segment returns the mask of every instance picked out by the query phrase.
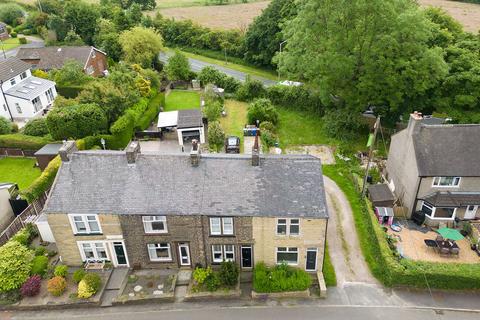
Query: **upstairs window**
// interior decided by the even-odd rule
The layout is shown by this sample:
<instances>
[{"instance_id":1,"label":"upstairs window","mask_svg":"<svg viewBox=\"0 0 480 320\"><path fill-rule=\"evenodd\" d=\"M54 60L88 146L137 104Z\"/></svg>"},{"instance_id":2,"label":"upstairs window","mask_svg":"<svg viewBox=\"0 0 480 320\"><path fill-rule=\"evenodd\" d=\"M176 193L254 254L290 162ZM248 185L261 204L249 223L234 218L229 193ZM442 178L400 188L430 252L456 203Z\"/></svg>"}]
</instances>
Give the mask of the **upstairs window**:
<instances>
[{"instance_id":1,"label":"upstairs window","mask_svg":"<svg viewBox=\"0 0 480 320\"><path fill-rule=\"evenodd\" d=\"M25 71L21 73L20 78L22 80L26 78L27 76L27 72Z\"/></svg>"},{"instance_id":2,"label":"upstairs window","mask_svg":"<svg viewBox=\"0 0 480 320\"><path fill-rule=\"evenodd\" d=\"M210 218L210 234L213 235L233 235L234 233L233 217L224 217L223 218L217 217L214 217Z\"/></svg>"},{"instance_id":3,"label":"upstairs window","mask_svg":"<svg viewBox=\"0 0 480 320\"><path fill-rule=\"evenodd\" d=\"M166 233L168 232L167 227L166 216L144 216L142 217L145 233Z\"/></svg>"},{"instance_id":4,"label":"upstairs window","mask_svg":"<svg viewBox=\"0 0 480 320\"><path fill-rule=\"evenodd\" d=\"M74 234L97 234L101 233L100 223L97 215L70 215L70 219L72 227Z\"/></svg>"},{"instance_id":5,"label":"upstairs window","mask_svg":"<svg viewBox=\"0 0 480 320\"><path fill-rule=\"evenodd\" d=\"M436 187L458 187L460 183L461 178L459 177L434 177L433 182L433 186Z\"/></svg>"},{"instance_id":6,"label":"upstairs window","mask_svg":"<svg viewBox=\"0 0 480 320\"><path fill-rule=\"evenodd\" d=\"M284 218L280 218L282 219L277 219L276 234L281 236L286 235L296 236L300 234L300 221L298 218L290 219Z\"/></svg>"}]
</instances>

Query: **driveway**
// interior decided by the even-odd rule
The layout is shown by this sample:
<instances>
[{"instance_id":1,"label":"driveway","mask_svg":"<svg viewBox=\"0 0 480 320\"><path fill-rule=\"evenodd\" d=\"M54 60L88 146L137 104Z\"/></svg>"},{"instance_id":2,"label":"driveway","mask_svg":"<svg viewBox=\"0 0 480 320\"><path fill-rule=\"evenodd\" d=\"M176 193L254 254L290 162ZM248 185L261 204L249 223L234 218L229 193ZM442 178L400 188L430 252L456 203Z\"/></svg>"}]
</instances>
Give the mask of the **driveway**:
<instances>
[{"instance_id":1,"label":"driveway","mask_svg":"<svg viewBox=\"0 0 480 320\"><path fill-rule=\"evenodd\" d=\"M341 189L337 186L335 182L324 175L324 180L327 199L327 203L330 217L328 222L327 239L329 248L329 252L336 272L337 280L337 287L342 288L351 283L359 283L378 284L378 282L371 274L360 249L357 233L354 223L352 210L348 201Z\"/></svg>"},{"instance_id":2,"label":"driveway","mask_svg":"<svg viewBox=\"0 0 480 320\"><path fill-rule=\"evenodd\" d=\"M195 59L188 58L190 64L191 70L198 73L205 67L210 66L240 81L245 82L247 75L247 73L242 72L228 68L215 64L210 63ZM265 86L271 86L276 84L278 82L257 76L251 76L251 78L261 81ZM164 63L168 62L168 58L174 53L166 52L168 53L162 52L159 55L159 60Z\"/></svg>"},{"instance_id":3,"label":"driveway","mask_svg":"<svg viewBox=\"0 0 480 320\"><path fill-rule=\"evenodd\" d=\"M7 58L11 57L16 56L17 52L18 52L19 48L38 48L45 47L45 44L43 39L32 36L24 36L29 42L29 43L22 45L19 46L10 50L6 51L5 54ZM1 52L0 57L0 61L4 60L5 58L3 54L3 52ZM18 35L21 37L24 35Z\"/></svg>"}]
</instances>

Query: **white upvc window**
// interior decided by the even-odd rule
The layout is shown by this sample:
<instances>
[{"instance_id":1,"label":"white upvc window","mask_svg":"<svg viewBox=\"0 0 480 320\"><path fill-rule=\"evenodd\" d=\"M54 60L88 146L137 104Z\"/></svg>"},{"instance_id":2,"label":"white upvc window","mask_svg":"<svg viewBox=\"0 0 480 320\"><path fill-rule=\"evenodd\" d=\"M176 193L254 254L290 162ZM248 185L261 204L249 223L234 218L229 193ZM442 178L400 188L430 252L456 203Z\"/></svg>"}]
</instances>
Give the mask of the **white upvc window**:
<instances>
[{"instance_id":1,"label":"white upvc window","mask_svg":"<svg viewBox=\"0 0 480 320\"><path fill-rule=\"evenodd\" d=\"M460 184L461 177L434 177L432 186L435 187L458 187Z\"/></svg>"},{"instance_id":2,"label":"white upvc window","mask_svg":"<svg viewBox=\"0 0 480 320\"><path fill-rule=\"evenodd\" d=\"M54 99L52 88L49 88L45 93L47 100L48 103L51 103Z\"/></svg>"},{"instance_id":3,"label":"white upvc window","mask_svg":"<svg viewBox=\"0 0 480 320\"><path fill-rule=\"evenodd\" d=\"M142 219L144 227L145 233L167 233L168 231L167 227L166 216L143 216Z\"/></svg>"},{"instance_id":4,"label":"white upvc window","mask_svg":"<svg viewBox=\"0 0 480 320\"><path fill-rule=\"evenodd\" d=\"M437 207L433 206L426 202L423 202L421 211L422 210L430 219L435 220L454 220L456 216L456 214L457 208L445 207Z\"/></svg>"},{"instance_id":5,"label":"white upvc window","mask_svg":"<svg viewBox=\"0 0 480 320\"><path fill-rule=\"evenodd\" d=\"M40 97L39 96L35 98L30 102L32 103L34 107L35 113L41 110L42 109L42 105Z\"/></svg>"},{"instance_id":6,"label":"white upvc window","mask_svg":"<svg viewBox=\"0 0 480 320\"><path fill-rule=\"evenodd\" d=\"M210 234L213 235L233 235L234 233L234 225L233 218L231 217L222 217L224 218L216 217L212 217L209 219L210 223Z\"/></svg>"},{"instance_id":7,"label":"white upvc window","mask_svg":"<svg viewBox=\"0 0 480 320\"><path fill-rule=\"evenodd\" d=\"M235 249L234 245L230 244L231 245L212 245L212 259L213 263L220 263L224 261L235 261Z\"/></svg>"},{"instance_id":8,"label":"white upvc window","mask_svg":"<svg viewBox=\"0 0 480 320\"><path fill-rule=\"evenodd\" d=\"M102 232L98 218L98 215L78 215L72 214L74 215L69 215L72 228L74 234L98 234L102 233Z\"/></svg>"},{"instance_id":9,"label":"white upvc window","mask_svg":"<svg viewBox=\"0 0 480 320\"><path fill-rule=\"evenodd\" d=\"M279 218L278 220L277 218L276 234L280 236L290 235L291 236L296 236L300 234L300 219L296 218L286 219L288 218Z\"/></svg>"},{"instance_id":10,"label":"white upvc window","mask_svg":"<svg viewBox=\"0 0 480 320\"><path fill-rule=\"evenodd\" d=\"M20 78L22 80L26 78L27 76L27 72L25 71L21 73Z\"/></svg>"},{"instance_id":11,"label":"white upvc window","mask_svg":"<svg viewBox=\"0 0 480 320\"><path fill-rule=\"evenodd\" d=\"M155 243L153 244L147 244L148 251L150 260L153 261L172 261L171 250L170 244L168 243Z\"/></svg>"},{"instance_id":12,"label":"white upvc window","mask_svg":"<svg viewBox=\"0 0 480 320\"><path fill-rule=\"evenodd\" d=\"M11 78L13 79L10 79L10 83L13 87L16 83L16 82L15 78Z\"/></svg>"},{"instance_id":13,"label":"white upvc window","mask_svg":"<svg viewBox=\"0 0 480 320\"><path fill-rule=\"evenodd\" d=\"M81 241L83 242L78 242L78 244L82 258L83 261L96 260L100 260L104 261L109 259L107 252L106 247L104 242L85 242Z\"/></svg>"},{"instance_id":14,"label":"white upvc window","mask_svg":"<svg viewBox=\"0 0 480 320\"><path fill-rule=\"evenodd\" d=\"M286 263L290 265L297 265L298 263L298 248L296 247L277 247L276 250L276 262L277 264Z\"/></svg>"}]
</instances>

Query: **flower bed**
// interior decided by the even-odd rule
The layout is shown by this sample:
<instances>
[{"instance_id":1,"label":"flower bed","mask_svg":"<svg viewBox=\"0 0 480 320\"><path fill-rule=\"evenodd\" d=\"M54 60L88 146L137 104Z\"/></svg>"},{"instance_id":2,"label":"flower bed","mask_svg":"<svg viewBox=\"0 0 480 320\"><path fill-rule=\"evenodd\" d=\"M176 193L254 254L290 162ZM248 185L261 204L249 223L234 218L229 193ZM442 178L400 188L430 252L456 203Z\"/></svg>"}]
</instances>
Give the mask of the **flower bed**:
<instances>
[{"instance_id":1,"label":"flower bed","mask_svg":"<svg viewBox=\"0 0 480 320\"><path fill-rule=\"evenodd\" d=\"M289 266L285 264L277 265L273 267L268 267L263 263L259 263L254 267L253 282L253 289L255 293L251 296L258 294L267 294L270 296L276 296L275 292L280 294L277 295L283 297L288 296L309 296L309 288L312 283L312 279L310 275L303 270Z\"/></svg>"}]
</instances>

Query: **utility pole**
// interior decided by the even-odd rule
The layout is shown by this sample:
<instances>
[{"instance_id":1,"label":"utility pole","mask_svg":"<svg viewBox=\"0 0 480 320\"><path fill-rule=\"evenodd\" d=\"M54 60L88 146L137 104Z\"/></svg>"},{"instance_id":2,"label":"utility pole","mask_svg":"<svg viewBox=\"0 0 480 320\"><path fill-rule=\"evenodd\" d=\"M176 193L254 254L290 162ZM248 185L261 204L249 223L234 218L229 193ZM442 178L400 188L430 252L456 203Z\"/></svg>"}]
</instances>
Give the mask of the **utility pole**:
<instances>
[{"instance_id":1,"label":"utility pole","mask_svg":"<svg viewBox=\"0 0 480 320\"><path fill-rule=\"evenodd\" d=\"M374 147L377 133L380 126L380 116L377 116L374 128L373 136L370 138L369 136L369 142L368 140L369 147L369 151L367 164L363 181L362 194L362 198L364 198L366 193L366 189L367 179L371 162L373 154Z\"/></svg>"},{"instance_id":2,"label":"utility pole","mask_svg":"<svg viewBox=\"0 0 480 320\"><path fill-rule=\"evenodd\" d=\"M7 59L6 54L4 47L4 44L2 40L0 40L0 41L2 48L3 55L5 60Z\"/></svg>"}]
</instances>

